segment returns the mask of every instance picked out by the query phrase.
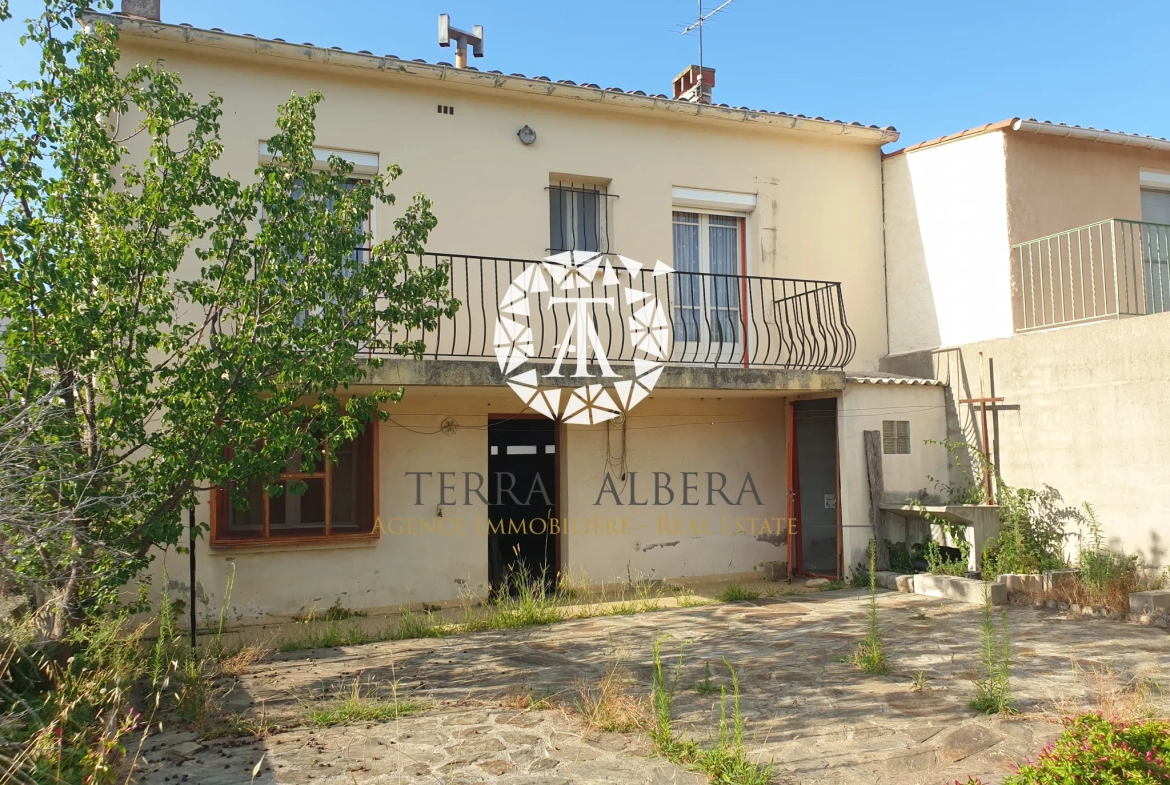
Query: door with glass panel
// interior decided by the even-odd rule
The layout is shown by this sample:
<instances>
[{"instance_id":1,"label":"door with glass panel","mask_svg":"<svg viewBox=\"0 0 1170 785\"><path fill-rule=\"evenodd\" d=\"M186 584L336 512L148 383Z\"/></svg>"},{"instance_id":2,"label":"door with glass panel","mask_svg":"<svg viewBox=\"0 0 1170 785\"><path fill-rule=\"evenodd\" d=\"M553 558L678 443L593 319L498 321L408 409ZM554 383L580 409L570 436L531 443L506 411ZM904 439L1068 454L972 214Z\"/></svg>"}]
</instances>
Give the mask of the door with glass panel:
<instances>
[{"instance_id":1,"label":"door with glass panel","mask_svg":"<svg viewBox=\"0 0 1170 785\"><path fill-rule=\"evenodd\" d=\"M671 359L690 362L720 364L741 362L743 355L743 306L741 301L742 271L741 248L743 221L740 217L696 212L673 211L674 280L672 296L672 314L675 346Z\"/></svg>"}]
</instances>

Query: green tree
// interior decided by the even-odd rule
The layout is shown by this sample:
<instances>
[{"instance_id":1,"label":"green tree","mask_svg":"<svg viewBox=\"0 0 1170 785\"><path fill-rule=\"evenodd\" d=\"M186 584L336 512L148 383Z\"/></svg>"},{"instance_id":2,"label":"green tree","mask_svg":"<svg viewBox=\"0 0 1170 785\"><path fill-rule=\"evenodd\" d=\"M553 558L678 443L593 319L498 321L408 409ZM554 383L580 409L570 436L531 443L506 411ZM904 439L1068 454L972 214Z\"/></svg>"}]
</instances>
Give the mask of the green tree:
<instances>
[{"instance_id":1,"label":"green tree","mask_svg":"<svg viewBox=\"0 0 1170 785\"><path fill-rule=\"evenodd\" d=\"M379 354L420 355L422 343L403 339L455 312L445 268L410 267L437 221L421 193L400 213L392 235L359 254L373 240L363 223L374 203L394 204L389 185L401 173L397 165L367 180L354 180L351 165L334 156L324 171L314 164L314 121L321 95L293 96L279 110L268 146L274 158L245 183L221 172L220 98L202 101L183 91L179 77L152 64L120 64L116 30L73 0L46 0L44 13L29 22L21 44L41 49L40 75L0 94L0 385L20 436L24 482L15 484L23 510L42 508L55 525L6 527L0 516L0 560L8 574L54 597L56 635L116 600L118 590L142 571L156 547L177 543L183 528L179 513L200 490L259 476L272 484L290 455L302 451L309 468L381 415L378 405L401 398L401 390L346 394L366 371L361 358ZM5 0L0 0L0 22L11 18Z\"/></svg>"}]
</instances>

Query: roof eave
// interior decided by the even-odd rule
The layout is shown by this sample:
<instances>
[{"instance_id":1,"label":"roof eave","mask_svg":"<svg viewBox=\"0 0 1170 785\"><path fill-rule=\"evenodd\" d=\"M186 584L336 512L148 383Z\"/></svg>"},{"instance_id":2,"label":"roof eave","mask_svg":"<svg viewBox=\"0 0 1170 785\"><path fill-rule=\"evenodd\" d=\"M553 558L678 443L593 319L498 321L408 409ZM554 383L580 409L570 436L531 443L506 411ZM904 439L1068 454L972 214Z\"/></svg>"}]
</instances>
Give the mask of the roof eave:
<instances>
[{"instance_id":1,"label":"roof eave","mask_svg":"<svg viewBox=\"0 0 1170 785\"><path fill-rule=\"evenodd\" d=\"M90 13L88 17L114 24L123 36L151 39L167 45L192 45L250 56L270 57L325 66L347 67L382 73L391 76L436 81L474 89L496 89L519 94L573 100L598 106L667 113L682 118L699 118L724 122L747 123L762 129L836 138L846 141L879 146L896 141L900 135L894 128L878 128L846 123L803 118L785 114L700 104L577 85L518 77L314 46L296 44L117 15Z\"/></svg>"}]
</instances>

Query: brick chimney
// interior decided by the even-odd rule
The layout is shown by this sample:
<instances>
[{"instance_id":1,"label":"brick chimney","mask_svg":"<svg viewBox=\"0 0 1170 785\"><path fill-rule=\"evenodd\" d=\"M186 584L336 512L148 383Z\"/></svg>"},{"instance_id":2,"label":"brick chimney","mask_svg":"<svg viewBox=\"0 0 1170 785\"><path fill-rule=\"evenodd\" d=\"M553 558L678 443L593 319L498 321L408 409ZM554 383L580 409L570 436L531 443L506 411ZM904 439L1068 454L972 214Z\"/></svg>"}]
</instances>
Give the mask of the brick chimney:
<instances>
[{"instance_id":1,"label":"brick chimney","mask_svg":"<svg viewBox=\"0 0 1170 785\"><path fill-rule=\"evenodd\" d=\"M157 21L161 21L161 0L122 0L120 14L126 16Z\"/></svg>"},{"instance_id":2,"label":"brick chimney","mask_svg":"<svg viewBox=\"0 0 1170 785\"><path fill-rule=\"evenodd\" d=\"M712 90L715 85L715 69L696 65L691 65L673 79L673 95L675 99L695 103L708 104L712 102Z\"/></svg>"}]
</instances>

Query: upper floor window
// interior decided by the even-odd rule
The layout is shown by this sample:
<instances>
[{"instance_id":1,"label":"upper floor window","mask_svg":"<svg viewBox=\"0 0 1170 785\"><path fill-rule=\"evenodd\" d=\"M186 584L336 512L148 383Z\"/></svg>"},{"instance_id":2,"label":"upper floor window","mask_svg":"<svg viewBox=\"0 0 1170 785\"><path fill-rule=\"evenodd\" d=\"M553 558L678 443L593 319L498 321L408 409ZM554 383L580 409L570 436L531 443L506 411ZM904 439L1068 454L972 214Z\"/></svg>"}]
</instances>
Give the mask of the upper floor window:
<instances>
[{"instance_id":1,"label":"upper floor window","mask_svg":"<svg viewBox=\"0 0 1170 785\"><path fill-rule=\"evenodd\" d=\"M605 184L557 181L549 185L550 253L575 250L604 253L610 253L612 249L610 231L611 225L610 204L616 196L610 193Z\"/></svg>"},{"instance_id":2,"label":"upper floor window","mask_svg":"<svg viewBox=\"0 0 1170 785\"><path fill-rule=\"evenodd\" d=\"M673 243L676 293L674 311L675 340L708 343L730 347L740 342L741 312L741 258L743 219L733 216L675 210L673 214Z\"/></svg>"}]
</instances>

